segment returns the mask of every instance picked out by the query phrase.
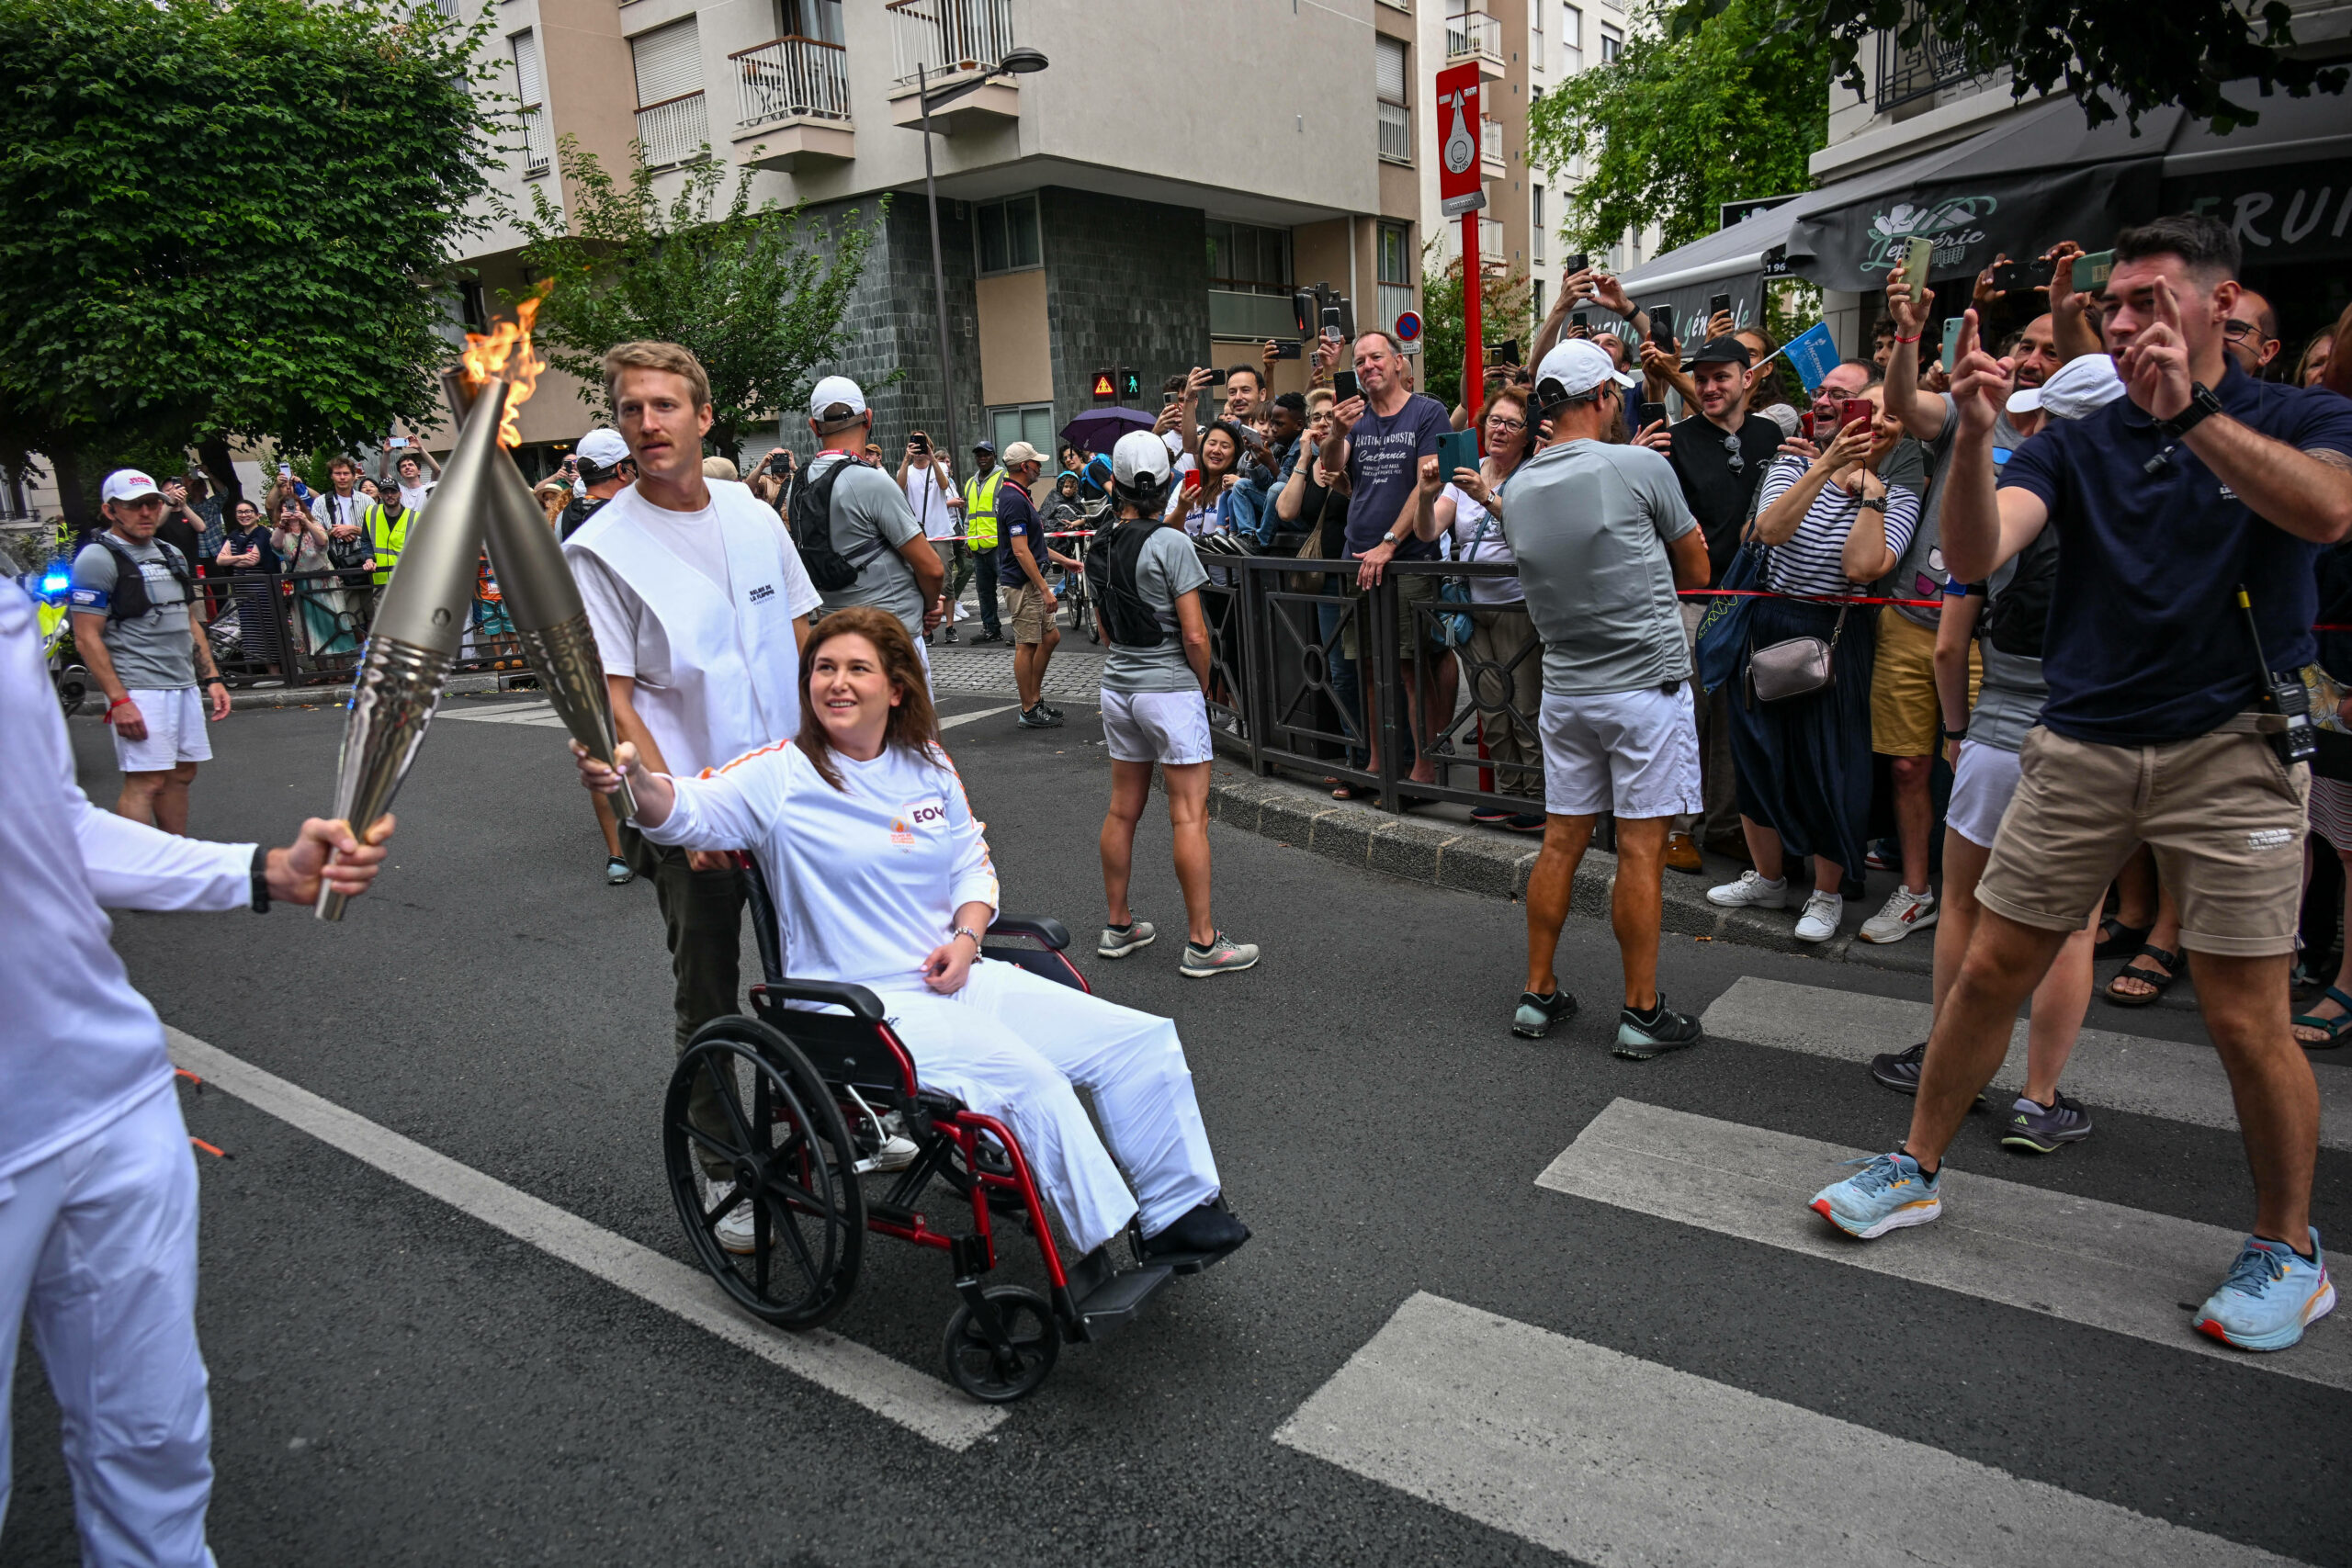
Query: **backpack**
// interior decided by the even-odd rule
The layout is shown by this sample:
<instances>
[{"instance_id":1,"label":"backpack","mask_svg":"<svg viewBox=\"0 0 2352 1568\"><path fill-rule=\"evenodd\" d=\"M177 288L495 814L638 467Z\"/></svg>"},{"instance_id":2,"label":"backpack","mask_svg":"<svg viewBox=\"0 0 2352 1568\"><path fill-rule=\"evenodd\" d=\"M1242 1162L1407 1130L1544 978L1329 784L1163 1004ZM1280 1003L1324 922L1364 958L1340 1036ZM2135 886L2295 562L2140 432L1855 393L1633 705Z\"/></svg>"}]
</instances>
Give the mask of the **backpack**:
<instances>
[{"instance_id":1,"label":"backpack","mask_svg":"<svg viewBox=\"0 0 2352 1568\"><path fill-rule=\"evenodd\" d=\"M1990 603L1980 624L1980 634L2000 651L2017 657L2041 660L2058 567L2058 542L2055 525L2047 525L2017 557L2017 569L2010 581Z\"/></svg>"},{"instance_id":2,"label":"backpack","mask_svg":"<svg viewBox=\"0 0 2352 1568\"><path fill-rule=\"evenodd\" d=\"M831 511L833 490L842 474L855 465L855 459L845 455L812 480L808 466L797 472L787 504L787 525L813 586L821 592L837 592L853 586L864 567L883 553L881 543L853 560L835 549L831 537Z\"/></svg>"},{"instance_id":3,"label":"backpack","mask_svg":"<svg viewBox=\"0 0 2352 1568\"><path fill-rule=\"evenodd\" d=\"M107 613L109 622L141 618L156 609L146 587L141 563L132 558L128 549L110 531L97 533L93 540L107 548L118 563L117 582ZM175 546L157 538L154 542L168 570L182 588L184 603L193 604L197 598L192 573Z\"/></svg>"},{"instance_id":4,"label":"backpack","mask_svg":"<svg viewBox=\"0 0 2352 1568\"><path fill-rule=\"evenodd\" d=\"M1098 606L1103 626L1114 644L1137 649L1159 647L1165 638L1161 621L1136 589L1138 556L1154 529L1162 525L1149 519L1136 519L1132 526L1121 525L1113 509L1106 508L1086 555L1084 570L1088 592Z\"/></svg>"}]
</instances>

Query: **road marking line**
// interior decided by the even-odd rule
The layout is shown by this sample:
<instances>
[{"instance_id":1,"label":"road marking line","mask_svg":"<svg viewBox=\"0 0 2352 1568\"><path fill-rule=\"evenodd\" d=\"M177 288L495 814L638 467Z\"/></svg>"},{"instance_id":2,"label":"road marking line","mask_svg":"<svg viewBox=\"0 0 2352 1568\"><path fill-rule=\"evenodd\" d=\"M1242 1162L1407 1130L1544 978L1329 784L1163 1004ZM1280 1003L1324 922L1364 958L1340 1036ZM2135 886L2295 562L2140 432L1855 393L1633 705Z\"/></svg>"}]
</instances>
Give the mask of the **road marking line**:
<instances>
[{"instance_id":1,"label":"road marking line","mask_svg":"<svg viewBox=\"0 0 2352 1568\"><path fill-rule=\"evenodd\" d=\"M1012 704L990 707L938 720L938 728L943 731L963 725L1006 713L1019 711L1020 704L1016 702Z\"/></svg>"},{"instance_id":2,"label":"road marking line","mask_svg":"<svg viewBox=\"0 0 2352 1568\"><path fill-rule=\"evenodd\" d=\"M948 1450L961 1452L1006 1419L1002 1409L974 1404L944 1382L823 1329L797 1335L744 1317L703 1270L676 1261L471 1168L174 1028L165 1027L173 1061L206 1081L401 1181L811 1382L854 1402Z\"/></svg>"},{"instance_id":3,"label":"road marking line","mask_svg":"<svg viewBox=\"0 0 2352 1568\"><path fill-rule=\"evenodd\" d=\"M1865 1064L1877 1053L1901 1050L1927 1036L1933 1010L1922 1003L1747 976L1736 981L1702 1013L1702 1023L1712 1036ZM2085 1029L2065 1069L2063 1088L2090 1107L2146 1114L2233 1132L2237 1130L2226 1073L2212 1047ZM2322 1095L2322 1145L2352 1150L2352 1075L2323 1063L2313 1066ZM1996 1103L2007 1105L2024 1081L2027 1021L2017 1022L2009 1055L1996 1082L2005 1087Z\"/></svg>"},{"instance_id":4,"label":"road marking line","mask_svg":"<svg viewBox=\"0 0 2352 1568\"><path fill-rule=\"evenodd\" d=\"M565 727L562 719L554 713L551 705L543 700L497 707L487 711L449 709L442 710L440 716L460 721L518 725L560 728Z\"/></svg>"},{"instance_id":5,"label":"road marking line","mask_svg":"<svg viewBox=\"0 0 2352 1568\"><path fill-rule=\"evenodd\" d=\"M1617 1568L1737 1562L1747 1568L1877 1568L1893 1562L1971 1565L2014 1560L2026 1541L2034 1559L2237 1565L2280 1564L2290 1560L1884 1433L1425 1293L1418 1293L1274 1434L1282 1444L1577 1560Z\"/></svg>"},{"instance_id":6,"label":"road marking line","mask_svg":"<svg viewBox=\"0 0 2352 1568\"><path fill-rule=\"evenodd\" d=\"M2122 1334L2246 1368L2352 1390L2352 1335L2324 1322L2293 1349L2262 1355L2233 1350L2192 1331L2180 1303L2201 1303L2244 1244L2240 1232L1946 1168L1942 1179L1943 1216L1928 1226L1863 1243L1843 1236L1805 1206L1815 1192L1845 1175L1835 1163L1868 1152L1620 1099L1613 1100L1539 1177L1535 1184L1550 1190Z\"/></svg>"}]
</instances>

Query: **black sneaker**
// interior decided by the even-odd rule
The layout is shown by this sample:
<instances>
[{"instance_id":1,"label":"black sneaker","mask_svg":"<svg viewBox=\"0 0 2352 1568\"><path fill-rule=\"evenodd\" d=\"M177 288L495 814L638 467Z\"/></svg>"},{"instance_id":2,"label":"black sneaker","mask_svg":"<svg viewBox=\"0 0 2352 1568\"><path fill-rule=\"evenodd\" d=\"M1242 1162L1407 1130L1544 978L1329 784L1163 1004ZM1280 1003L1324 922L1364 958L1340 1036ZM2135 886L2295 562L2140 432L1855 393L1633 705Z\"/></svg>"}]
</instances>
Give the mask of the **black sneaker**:
<instances>
[{"instance_id":1,"label":"black sneaker","mask_svg":"<svg viewBox=\"0 0 2352 1568\"><path fill-rule=\"evenodd\" d=\"M1479 805L1472 807L1469 812L1471 819L1483 823L1500 823L1507 820L1515 814L1510 807L1488 805Z\"/></svg>"},{"instance_id":2,"label":"black sneaker","mask_svg":"<svg viewBox=\"0 0 2352 1568\"><path fill-rule=\"evenodd\" d=\"M1041 703L1035 706L1023 711L1016 719L1016 724L1022 728L1036 729L1057 727L1063 722L1060 717L1055 715Z\"/></svg>"},{"instance_id":3,"label":"black sneaker","mask_svg":"<svg viewBox=\"0 0 2352 1568\"><path fill-rule=\"evenodd\" d=\"M1504 819L1502 826L1512 831L1540 833L1545 830L1548 820L1544 813L1520 813Z\"/></svg>"},{"instance_id":4,"label":"black sneaker","mask_svg":"<svg viewBox=\"0 0 2352 1568\"><path fill-rule=\"evenodd\" d=\"M1251 1237L1250 1230L1217 1199L1196 1207L1157 1234L1142 1241L1141 1253L1146 1264L1166 1258L1216 1258L1236 1250Z\"/></svg>"},{"instance_id":5,"label":"black sneaker","mask_svg":"<svg viewBox=\"0 0 2352 1568\"><path fill-rule=\"evenodd\" d=\"M1046 714L1057 722L1062 721L1065 716L1063 711L1058 708L1046 704L1041 700L1038 707Z\"/></svg>"},{"instance_id":6,"label":"black sneaker","mask_svg":"<svg viewBox=\"0 0 2352 1568\"><path fill-rule=\"evenodd\" d=\"M1923 1041L1899 1053L1877 1055L1870 1064L1871 1076L1883 1085L1907 1094L1917 1094L1927 1043ZM1986 1108L1989 1103L1981 1090L1974 1102L1975 1108Z\"/></svg>"},{"instance_id":7,"label":"black sneaker","mask_svg":"<svg viewBox=\"0 0 2352 1568\"><path fill-rule=\"evenodd\" d=\"M1004 638L1001 630L985 630L972 639L975 644L996 644L1004 642Z\"/></svg>"},{"instance_id":8,"label":"black sneaker","mask_svg":"<svg viewBox=\"0 0 2352 1568\"><path fill-rule=\"evenodd\" d=\"M959 640L955 627L952 624L944 627L941 634L944 642L948 644L956 644Z\"/></svg>"},{"instance_id":9,"label":"black sneaker","mask_svg":"<svg viewBox=\"0 0 2352 1568\"><path fill-rule=\"evenodd\" d=\"M2083 1108L2061 1092L2053 1092L2053 1102L2046 1108L2022 1094L2015 1100L2001 1142L2004 1146L2036 1154L2052 1154L2067 1144L2086 1138L2092 1131L2092 1121Z\"/></svg>"},{"instance_id":10,"label":"black sneaker","mask_svg":"<svg viewBox=\"0 0 2352 1568\"><path fill-rule=\"evenodd\" d=\"M1547 996L1523 991L1514 1015L1512 1033L1518 1037L1534 1039L1545 1037L1555 1025L1573 1017L1577 1010L1576 999L1561 987Z\"/></svg>"},{"instance_id":11,"label":"black sneaker","mask_svg":"<svg viewBox=\"0 0 2352 1568\"><path fill-rule=\"evenodd\" d=\"M1662 991L1651 1010L1645 1013L1629 1007L1623 1009L1612 1055L1630 1060L1646 1061L1665 1053L1695 1045L1704 1037L1699 1019L1668 1010Z\"/></svg>"}]
</instances>

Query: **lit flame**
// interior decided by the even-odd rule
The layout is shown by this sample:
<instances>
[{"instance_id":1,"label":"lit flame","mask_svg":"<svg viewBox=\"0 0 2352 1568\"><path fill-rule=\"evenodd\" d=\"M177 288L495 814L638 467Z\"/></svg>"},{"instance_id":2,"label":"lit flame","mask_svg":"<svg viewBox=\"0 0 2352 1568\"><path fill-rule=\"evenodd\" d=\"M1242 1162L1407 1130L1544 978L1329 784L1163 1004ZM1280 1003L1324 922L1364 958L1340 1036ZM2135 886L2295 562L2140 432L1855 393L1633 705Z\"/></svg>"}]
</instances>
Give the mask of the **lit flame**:
<instances>
[{"instance_id":1,"label":"lit flame","mask_svg":"<svg viewBox=\"0 0 2352 1568\"><path fill-rule=\"evenodd\" d=\"M537 354L532 342L532 327L545 289L518 302L515 320L499 322L489 335L468 333L462 357L467 385L478 391L497 377L511 384L498 437L501 446L511 449L520 445L518 409L531 398L545 364Z\"/></svg>"}]
</instances>

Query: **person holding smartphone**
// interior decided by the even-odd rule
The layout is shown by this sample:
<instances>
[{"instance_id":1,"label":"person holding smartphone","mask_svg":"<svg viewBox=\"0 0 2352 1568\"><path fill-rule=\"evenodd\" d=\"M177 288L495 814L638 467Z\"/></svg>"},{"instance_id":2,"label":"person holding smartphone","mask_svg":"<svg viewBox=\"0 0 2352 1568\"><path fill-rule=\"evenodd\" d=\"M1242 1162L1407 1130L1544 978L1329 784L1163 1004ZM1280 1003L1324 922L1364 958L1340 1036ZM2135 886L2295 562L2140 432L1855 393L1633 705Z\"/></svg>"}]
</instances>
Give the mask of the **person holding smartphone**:
<instances>
[{"instance_id":1,"label":"person holding smartphone","mask_svg":"<svg viewBox=\"0 0 2352 1568\"><path fill-rule=\"evenodd\" d=\"M972 572L970 553L959 535L962 502L944 455L925 432L919 430L910 433L896 477L942 568L944 609L935 639L951 644L957 641L955 623L958 614L960 595Z\"/></svg>"}]
</instances>

